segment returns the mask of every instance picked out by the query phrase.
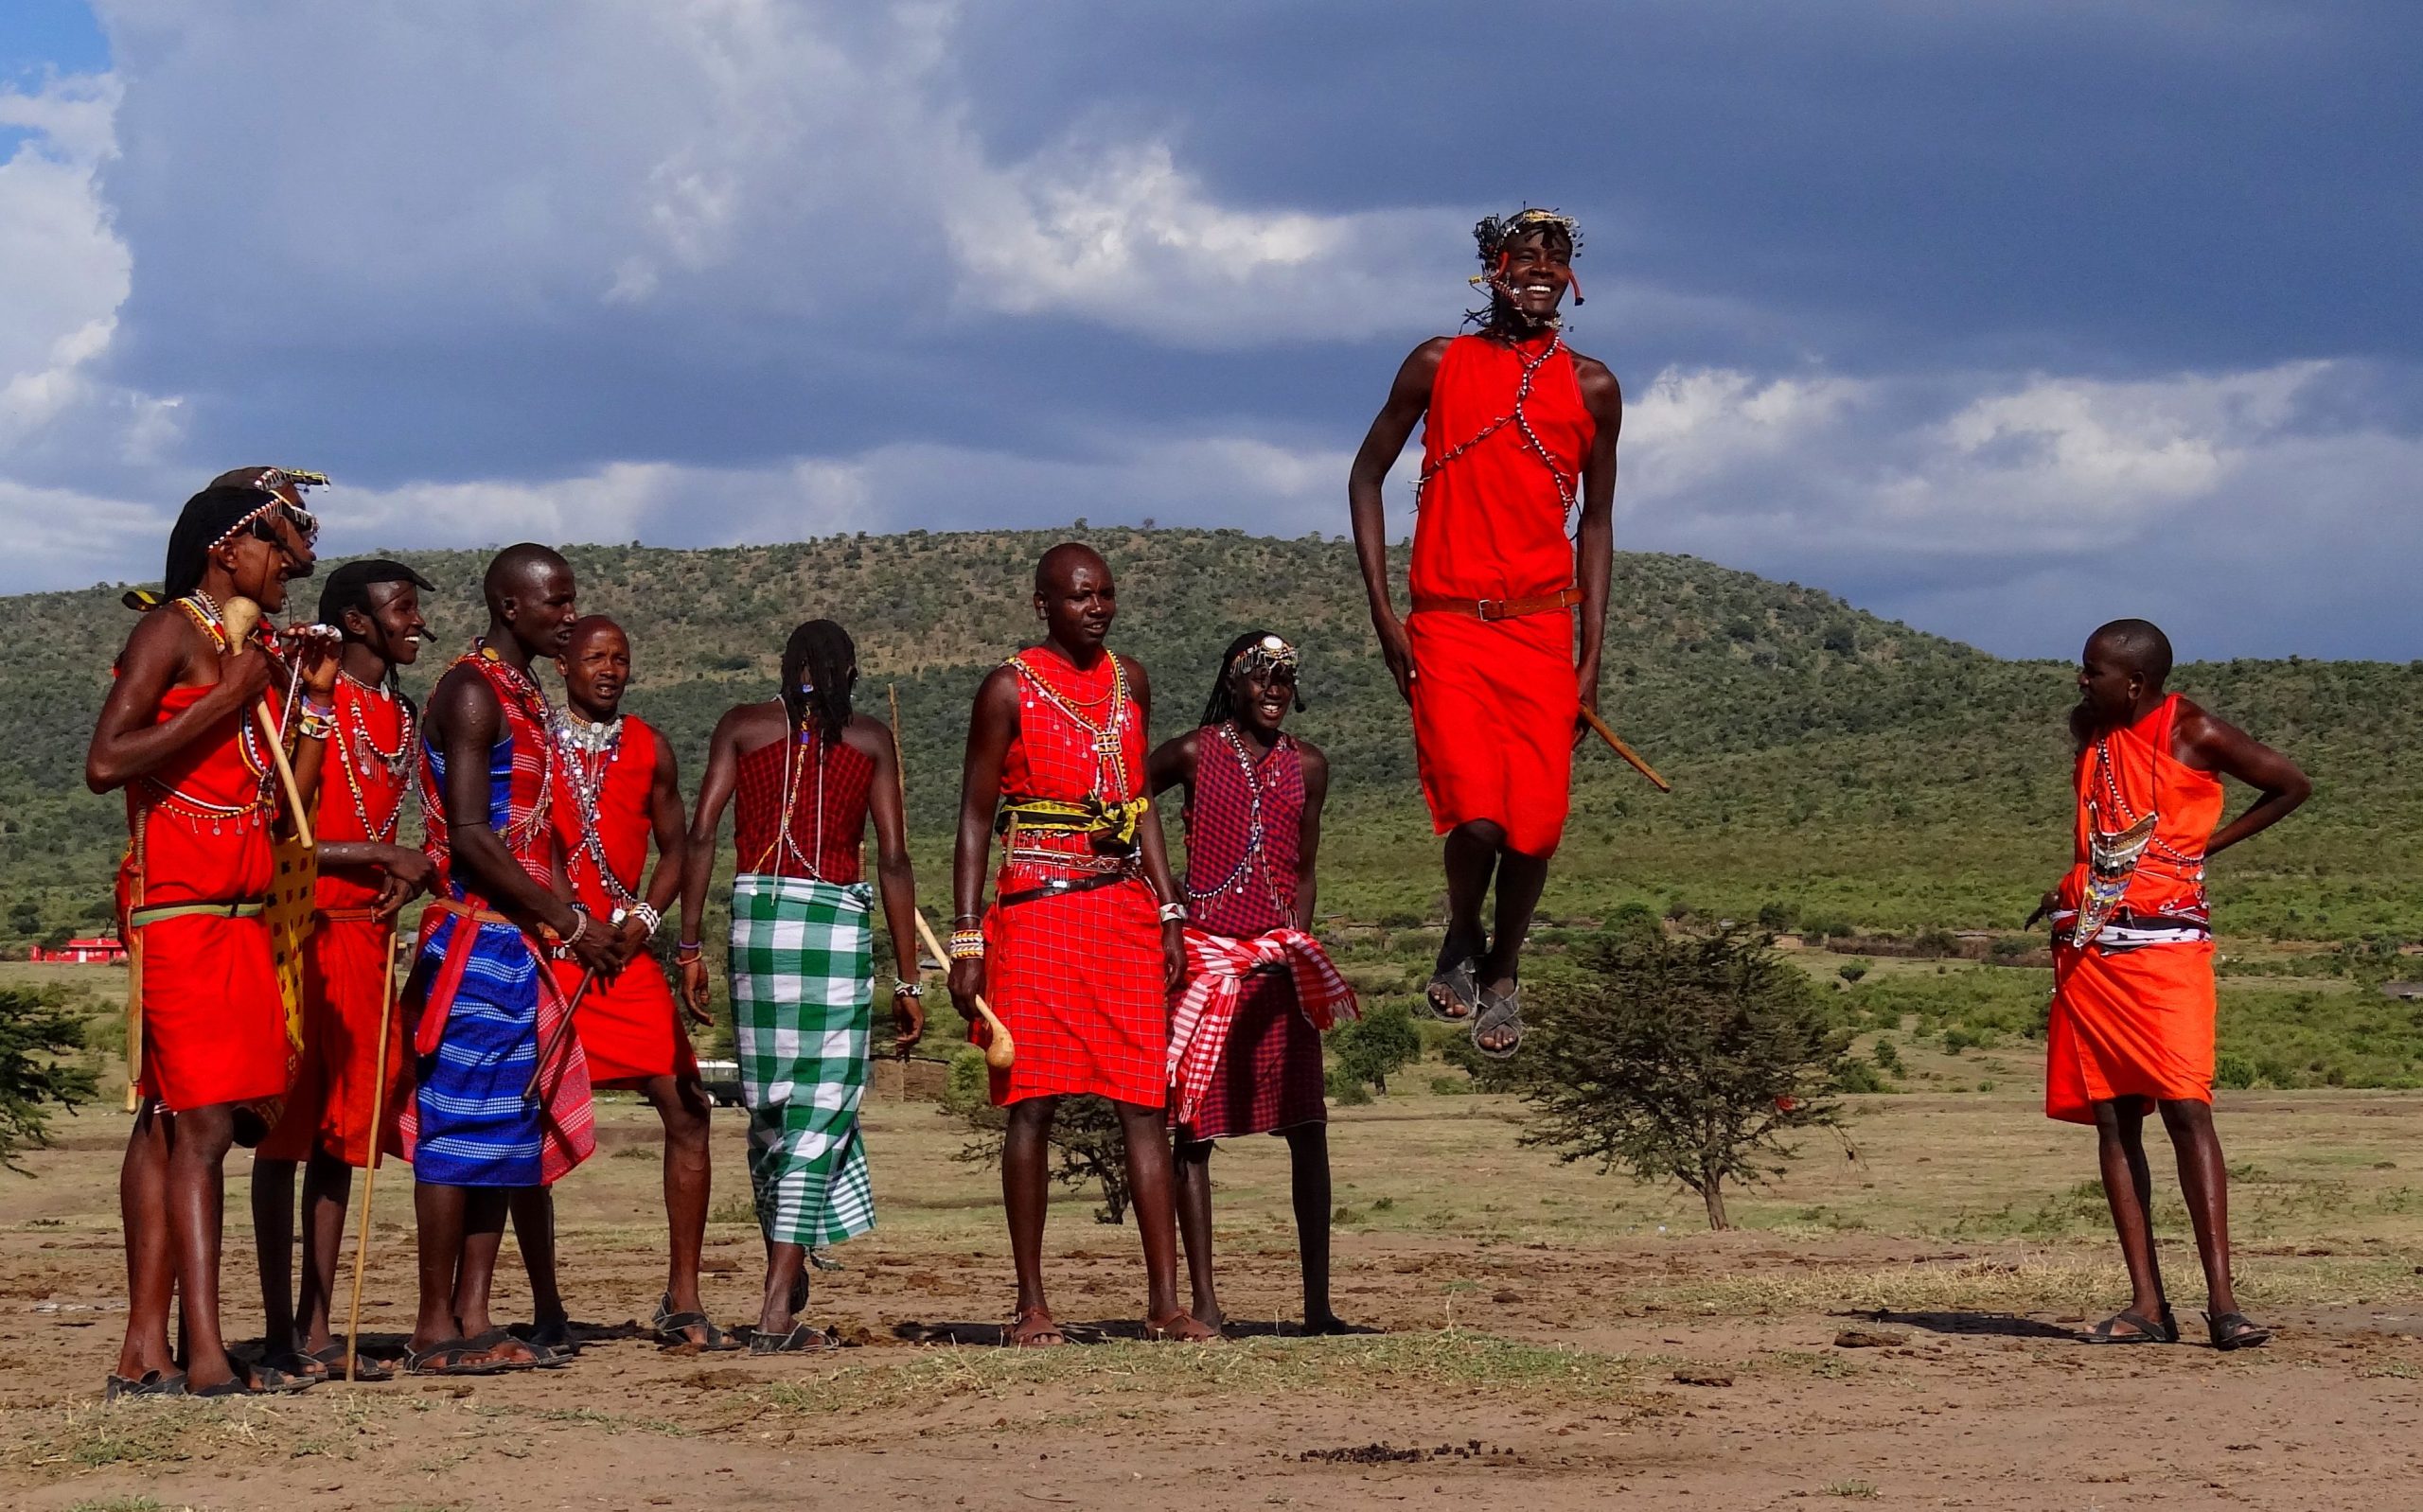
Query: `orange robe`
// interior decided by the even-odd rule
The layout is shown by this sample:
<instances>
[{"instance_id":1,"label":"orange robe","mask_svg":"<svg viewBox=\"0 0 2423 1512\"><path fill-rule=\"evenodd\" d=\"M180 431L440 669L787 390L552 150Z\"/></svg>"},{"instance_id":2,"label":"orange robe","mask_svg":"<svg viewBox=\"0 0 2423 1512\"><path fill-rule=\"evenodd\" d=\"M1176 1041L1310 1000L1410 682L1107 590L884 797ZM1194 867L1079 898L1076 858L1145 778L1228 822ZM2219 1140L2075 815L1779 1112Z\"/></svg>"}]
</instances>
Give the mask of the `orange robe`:
<instances>
[{"instance_id":1,"label":"orange robe","mask_svg":"<svg viewBox=\"0 0 2423 1512\"><path fill-rule=\"evenodd\" d=\"M1417 603L1407 624L1415 666L1412 707L1418 770L1439 835L1473 819L1495 821L1517 853L1547 857L1558 847L1569 804L1570 768L1578 709L1574 613L1568 608L1493 620L1420 606L1425 596L1470 603L1550 597L1575 585L1575 550L1566 533L1596 430L1566 352L1553 336L1513 345L1477 335L1451 341L1436 374L1424 426L1424 466L1407 585Z\"/></svg>"},{"instance_id":2,"label":"orange robe","mask_svg":"<svg viewBox=\"0 0 2423 1512\"><path fill-rule=\"evenodd\" d=\"M380 888L363 873L323 870L315 882L316 926L305 941L303 986L305 1042L302 1062L281 1122L256 1152L260 1159L300 1161L321 1152L358 1169L370 1164L373 1089L379 1075L379 1038L382 1009L387 1022L386 1089L380 1102L379 1145L390 1155L401 1155L397 1125L411 1090L412 1058L404 1046L401 1011L387 995L397 924L373 915ZM320 842L396 842L413 761L413 726L402 699L341 677L334 693L336 732L327 743L315 826Z\"/></svg>"},{"instance_id":3,"label":"orange robe","mask_svg":"<svg viewBox=\"0 0 2423 1512\"><path fill-rule=\"evenodd\" d=\"M574 789L573 763L595 759L557 750L553 814L574 896L602 926L624 899L642 897L653 825L652 794L661 737L640 718L627 715L610 760L605 763L595 804L596 842L620 891L609 890L585 835L579 796ZM610 981L594 980L575 1007L575 1028L589 1062L592 1085L635 1089L656 1076L697 1077L697 1060L663 970L652 954L643 951ZM566 958L550 962L558 986L569 1000L585 974L578 960Z\"/></svg>"},{"instance_id":4,"label":"orange robe","mask_svg":"<svg viewBox=\"0 0 2423 1512\"><path fill-rule=\"evenodd\" d=\"M2178 762L2169 748L2180 698L2174 694L2136 723L2105 735L2081 754L2077 768L2076 861L2060 887L2055 915L2055 985L2047 1039L2046 1114L2052 1118L2091 1124L2096 1102L2130 1096L2209 1102L2214 1065L2216 994L2203 864L2207 842L2222 813L2224 795L2220 778ZM2093 853L2149 814L2157 818L2131 869L2108 866L2098 877Z\"/></svg>"}]
</instances>

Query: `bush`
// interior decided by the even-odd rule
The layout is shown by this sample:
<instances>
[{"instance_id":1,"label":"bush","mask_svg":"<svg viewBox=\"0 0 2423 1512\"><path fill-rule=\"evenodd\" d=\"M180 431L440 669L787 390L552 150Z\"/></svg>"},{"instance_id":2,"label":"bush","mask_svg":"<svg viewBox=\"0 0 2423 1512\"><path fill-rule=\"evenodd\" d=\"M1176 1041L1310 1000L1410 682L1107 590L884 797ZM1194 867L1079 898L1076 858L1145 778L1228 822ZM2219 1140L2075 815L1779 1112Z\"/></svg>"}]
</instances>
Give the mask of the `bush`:
<instances>
[{"instance_id":1,"label":"bush","mask_svg":"<svg viewBox=\"0 0 2423 1512\"><path fill-rule=\"evenodd\" d=\"M1344 1097L1338 1089L1367 1085L1385 1096L1388 1077L1418 1060L1422 1050L1422 1038L1408 1008L1402 1000L1390 1000L1335 1030L1328 1046L1334 1064L1326 1079L1334 1096L1351 1103L1370 1099Z\"/></svg>"},{"instance_id":2,"label":"bush","mask_svg":"<svg viewBox=\"0 0 2423 1512\"><path fill-rule=\"evenodd\" d=\"M1899 1074L1906 1069L1895 1045L1890 1040L1879 1038L1871 1048L1871 1058L1880 1069L1888 1073Z\"/></svg>"},{"instance_id":3,"label":"bush","mask_svg":"<svg viewBox=\"0 0 2423 1512\"><path fill-rule=\"evenodd\" d=\"M1892 1092L1898 1089L1883 1076L1879 1070L1867 1062L1846 1057L1837 1064L1832 1082L1833 1091L1857 1094Z\"/></svg>"},{"instance_id":4,"label":"bush","mask_svg":"<svg viewBox=\"0 0 2423 1512\"><path fill-rule=\"evenodd\" d=\"M1664 931L1657 912L1645 904L1636 901L1620 905L1607 916L1601 929L1601 936L1610 942L1662 938Z\"/></svg>"},{"instance_id":5,"label":"bush","mask_svg":"<svg viewBox=\"0 0 2423 1512\"><path fill-rule=\"evenodd\" d=\"M1538 1111L1523 1143L1554 1148L1563 1160L1596 1159L1602 1172L1621 1164L1642 1180L1672 1179L1702 1197L1712 1229L1727 1228L1723 1185L1757 1181L1795 1152L1784 1137L1795 1130L1839 1123L1839 1105L1829 1099L1849 1035L1806 976L1762 941L1736 931L1695 941L1644 942L1597 951L1582 961L1582 974L1535 987L1537 1027L1524 1052L1509 1063L1524 1100Z\"/></svg>"},{"instance_id":6,"label":"bush","mask_svg":"<svg viewBox=\"0 0 2423 1512\"><path fill-rule=\"evenodd\" d=\"M2258 1072L2255 1064L2245 1056L2232 1052L2222 1052L2217 1056L2215 1081L2220 1087L2232 1090L2248 1090L2257 1085Z\"/></svg>"},{"instance_id":7,"label":"bush","mask_svg":"<svg viewBox=\"0 0 2423 1512\"><path fill-rule=\"evenodd\" d=\"M1837 975L1845 983L1856 983L1865 977L1871 969L1868 963L1863 960L1855 960L1844 964L1838 968Z\"/></svg>"},{"instance_id":8,"label":"bush","mask_svg":"<svg viewBox=\"0 0 2423 1512\"><path fill-rule=\"evenodd\" d=\"M1132 1201L1127 1180L1123 1134L1115 1106L1099 1096L1065 1097L1057 1109L1048 1143L1058 1163L1048 1173L1054 1183L1073 1189L1096 1182L1105 1205L1093 1215L1099 1222L1122 1223ZM951 1060L941 1106L944 1115L961 1118L976 1134L954 1158L970 1164L999 1165L1008 1114L989 1101L989 1076L981 1048L963 1046Z\"/></svg>"},{"instance_id":9,"label":"bush","mask_svg":"<svg viewBox=\"0 0 2423 1512\"><path fill-rule=\"evenodd\" d=\"M64 1008L60 993L0 987L0 1164L25 1174L14 1158L23 1150L48 1146L48 1105L57 1104L70 1109L96 1097L96 1079L91 1069L61 1063L60 1058L84 1048L83 1021Z\"/></svg>"}]
</instances>

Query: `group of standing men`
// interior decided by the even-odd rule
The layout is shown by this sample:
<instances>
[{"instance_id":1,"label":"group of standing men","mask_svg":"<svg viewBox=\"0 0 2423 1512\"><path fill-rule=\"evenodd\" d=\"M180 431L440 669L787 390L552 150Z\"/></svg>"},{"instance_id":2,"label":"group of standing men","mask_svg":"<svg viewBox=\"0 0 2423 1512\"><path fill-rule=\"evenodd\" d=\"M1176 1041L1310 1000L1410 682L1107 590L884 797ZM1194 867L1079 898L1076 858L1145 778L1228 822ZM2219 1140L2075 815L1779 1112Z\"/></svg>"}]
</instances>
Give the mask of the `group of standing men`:
<instances>
[{"instance_id":1,"label":"group of standing men","mask_svg":"<svg viewBox=\"0 0 2423 1512\"><path fill-rule=\"evenodd\" d=\"M866 1079L875 972L862 843L871 825L893 959L896 1045L923 1034L917 917L893 732L852 707L856 648L833 621L802 624L786 643L777 695L724 715L686 823L671 747L621 706L631 645L611 620L579 617L571 567L543 546L508 548L485 574L487 628L448 670L418 718L394 680L426 636L419 573L395 561L351 562L330 574L315 628L282 640L254 621L313 568L310 474L250 467L188 501L169 542L164 595L130 636L87 762L94 788L126 790L131 835L120 903L134 962L136 1120L122 1176L132 1308L113 1396L296 1388L339 1369L469 1375L565 1364L576 1348L556 1282L551 1185L592 1152L592 1087L637 1087L663 1116L670 1247L656 1335L669 1345L799 1353L837 1342L803 1321L812 1251L870 1228L874 1203L857 1110ZM1106 647L1118 592L1101 555L1066 544L1038 563L1034 604L1043 635L983 679L970 716L952 882L948 988L979 1045L999 1036L991 1095L1009 1111L1001 1176L1018 1289L1008 1343L1060 1344L1041 1268L1048 1137L1061 1099L1098 1093L1119 1108L1146 1264L1148 1333L1186 1341L1221 1337L1211 1247L1209 1157L1217 1138L1274 1131L1291 1143L1308 1332L1344 1330L1328 1299L1328 1175L1318 1037L1354 1000L1310 933L1326 762L1281 726L1297 698L1298 652L1282 636L1250 631L1224 652L1198 727L1151 750L1146 669ZM1596 701L1610 580L1619 389L1605 365L1568 350L1560 325L1578 237L1565 217L1530 210L1480 222L1477 331L1425 343L1407 358L1354 463L1349 491L1357 552L1383 657L1410 705L1422 785L1443 843L1448 923L1424 1000L1495 1057L1522 1040L1520 953L1566 817L1572 749ZM2177 1339L2152 1255L2142 1118L2157 1107L2179 1147L2222 1347L2263 1341L2230 1295L2222 1161L2209 1123L2213 999L2202 859L2286 815L2308 786L2288 761L2163 689L2170 652L2153 626L2125 620L2090 640L2079 679L2077 864L2044 902L2058 930L2048 1113L2099 1125L2105 1179L2136 1294L2095 1337L2109 1344ZM709 1320L697 1287L708 1189L708 1109L674 993L649 946L678 901L680 1000L707 1022L703 907L727 809L734 826L730 982L768 1275L746 1345ZM386 1151L415 1163L420 1302L400 1364L349 1360L330 1323L350 1176ZM253 1199L268 1327L264 1358L240 1366L225 1350L217 1312L222 1161L233 1144L258 1144ZM282 993L265 900L317 792L317 916ZM1406 618L1398 616L1388 573L1381 484L1417 424L1424 428ZM530 1271L536 1316L525 1328L495 1327L489 1287L508 1223ZM398 1011L390 944L399 908L430 891ZM1152 795L1184 788L1189 864L1172 872ZM2220 773L2255 783L2263 800L2219 834ZM406 791L417 787L427 843L398 842ZM300 1295L290 1271L296 1167L303 1170ZM565 689L557 710L534 673L551 659ZM1175 1252L1183 1232L1193 1295L1179 1300Z\"/></svg>"}]
</instances>

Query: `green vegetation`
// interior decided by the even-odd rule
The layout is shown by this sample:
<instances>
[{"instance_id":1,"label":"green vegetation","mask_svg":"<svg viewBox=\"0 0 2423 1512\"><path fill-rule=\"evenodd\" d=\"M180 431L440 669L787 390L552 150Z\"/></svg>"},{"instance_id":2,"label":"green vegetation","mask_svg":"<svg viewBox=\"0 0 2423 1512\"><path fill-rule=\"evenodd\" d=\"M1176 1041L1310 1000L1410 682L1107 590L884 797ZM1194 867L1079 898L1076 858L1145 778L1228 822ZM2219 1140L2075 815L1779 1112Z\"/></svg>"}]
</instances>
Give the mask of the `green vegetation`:
<instances>
[{"instance_id":1,"label":"green vegetation","mask_svg":"<svg viewBox=\"0 0 2423 1512\"><path fill-rule=\"evenodd\" d=\"M96 1080L91 1068L60 1059L84 1049L83 1020L61 1005L63 993L0 986L0 1164L20 1171L14 1157L25 1149L47 1145L48 1110L53 1104L71 1108L96 1096Z\"/></svg>"},{"instance_id":2,"label":"green vegetation","mask_svg":"<svg viewBox=\"0 0 2423 1512\"><path fill-rule=\"evenodd\" d=\"M1781 959L1761 939L1728 932L1699 940L1645 940L1601 944L1585 956L1579 972L1534 987L1536 1041L1508 1065L1524 1100L1538 1111L1522 1142L1553 1149L1566 1161L1594 1160L1603 1171L1620 1166L1644 1182L1673 1181L1703 1198L1711 1229L1728 1228L1723 1187L1776 1175L1795 1151L1786 1140L1795 1132L1839 1122L1839 1106L1826 1098L1848 1072L1842 1056L1850 1037L1805 975Z\"/></svg>"},{"instance_id":3,"label":"green vegetation","mask_svg":"<svg viewBox=\"0 0 2423 1512\"><path fill-rule=\"evenodd\" d=\"M1100 1223L1122 1224L1131 1204L1123 1133L1117 1110L1106 1098L1088 1095L1064 1098L1055 1112L1048 1143L1052 1161L1049 1173L1053 1183L1076 1190L1092 1182L1105 1203L1093 1215ZM971 1046L962 1047L952 1059L939 1111L964 1121L975 1134L955 1158L966 1163L998 1167L1001 1157L1007 1125L1006 1111L992 1104L988 1096L988 1072L982 1051Z\"/></svg>"}]
</instances>

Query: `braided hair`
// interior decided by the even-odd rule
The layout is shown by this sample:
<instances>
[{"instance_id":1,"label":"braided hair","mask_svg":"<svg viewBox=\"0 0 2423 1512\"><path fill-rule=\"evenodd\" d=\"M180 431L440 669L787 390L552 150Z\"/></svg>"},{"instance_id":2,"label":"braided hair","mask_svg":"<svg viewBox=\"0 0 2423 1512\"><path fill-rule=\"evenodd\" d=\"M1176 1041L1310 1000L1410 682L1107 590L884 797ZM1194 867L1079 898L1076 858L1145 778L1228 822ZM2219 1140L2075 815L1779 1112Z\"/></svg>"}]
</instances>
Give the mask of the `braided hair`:
<instances>
[{"instance_id":1,"label":"braided hair","mask_svg":"<svg viewBox=\"0 0 2423 1512\"><path fill-rule=\"evenodd\" d=\"M1238 712L1234 691L1235 677L1241 658L1264 641L1282 639L1267 630L1255 629L1245 632L1232 641L1221 657L1218 670L1200 722L1203 727L1216 726L1236 717ZM1306 707L1300 687L1294 697L1294 709L1300 713Z\"/></svg>"},{"instance_id":2,"label":"braided hair","mask_svg":"<svg viewBox=\"0 0 2423 1512\"><path fill-rule=\"evenodd\" d=\"M170 601L192 594L200 588L206 571L210 550L244 519L266 504L276 502L275 496L256 487L213 485L194 495L185 503L171 531L166 553L163 596Z\"/></svg>"},{"instance_id":3,"label":"braided hair","mask_svg":"<svg viewBox=\"0 0 2423 1512\"><path fill-rule=\"evenodd\" d=\"M1583 243L1576 220L1554 210L1527 207L1508 217L1488 216L1477 221L1474 229L1477 255L1483 271L1468 282L1488 291L1490 298L1487 308L1466 311L1465 321L1474 325L1513 326L1512 306L1495 281L1495 276L1503 268L1512 242L1536 234L1548 242L1563 241L1569 256L1578 254ZM1571 286L1576 308L1583 303L1578 280Z\"/></svg>"},{"instance_id":4,"label":"braided hair","mask_svg":"<svg viewBox=\"0 0 2423 1512\"><path fill-rule=\"evenodd\" d=\"M855 642L837 622L822 619L800 624L789 636L783 654L781 696L793 732L806 730L812 718L825 743L838 743L852 716L851 694L857 676Z\"/></svg>"}]
</instances>

